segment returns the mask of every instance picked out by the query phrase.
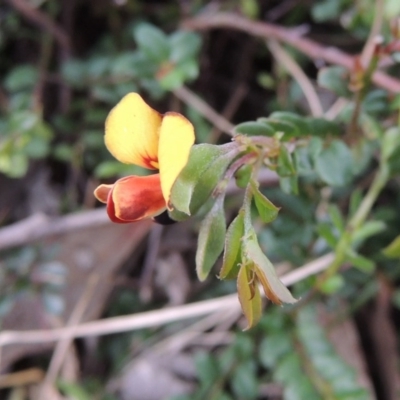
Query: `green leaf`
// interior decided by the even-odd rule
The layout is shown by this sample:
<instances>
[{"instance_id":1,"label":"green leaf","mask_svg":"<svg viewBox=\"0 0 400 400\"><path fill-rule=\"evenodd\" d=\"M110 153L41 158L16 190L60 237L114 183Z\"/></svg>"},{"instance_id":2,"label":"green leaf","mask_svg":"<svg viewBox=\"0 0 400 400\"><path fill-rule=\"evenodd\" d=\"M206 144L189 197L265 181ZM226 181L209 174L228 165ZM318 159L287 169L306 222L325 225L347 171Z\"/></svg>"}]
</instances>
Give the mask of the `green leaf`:
<instances>
[{"instance_id":1,"label":"green leaf","mask_svg":"<svg viewBox=\"0 0 400 400\"><path fill-rule=\"evenodd\" d=\"M298 193L298 177L297 175L293 175L291 176L281 176L279 180L281 190L285 193L288 194L292 194L297 195Z\"/></svg>"},{"instance_id":2,"label":"green leaf","mask_svg":"<svg viewBox=\"0 0 400 400\"><path fill-rule=\"evenodd\" d=\"M291 112L283 111L278 111L271 113L269 118L273 120L286 121L291 124L295 126L297 130L297 134L299 137L309 135L309 124L307 118L300 116L297 114Z\"/></svg>"},{"instance_id":3,"label":"green leaf","mask_svg":"<svg viewBox=\"0 0 400 400\"><path fill-rule=\"evenodd\" d=\"M253 172L253 168L251 165L245 164L247 165L243 165L235 172L234 176L236 183L237 186L241 188L246 188L250 180L252 172Z\"/></svg>"},{"instance_id":4,"label":"green leaf","mask_svg":"<svg viewBox=\"0 0 400 400\"><path fill-rule=\"evenodd\" d=\"M315 165L316 171L322 180L329 185L334 186L343 186L349 183L352 178L352 170L353 164L351 151L343 141L333 140L329 147L321 151L317 157L316 156Z\"/></svg>"},{"instance_id":5,"label":"green leaf","mask_svg":"<svg viewBox=\"0 0 400 400\"><path fill-rule=\"evenodd\" d=\"M286 287L280 280L277 275L275 269L270 261L263 253L258 243L254 229L248 237L244 239L243 251L252 268L263 287L266 297L276 304L289 303L294 303L297 301Z\"/></svg>"},{"instance_id":6,"label":"green leaf","mask_svg":"<svg viewBox=\"0 0 400 400\"><path fill-rule=\"evenodd\" d=\"M332 224L323 222L317 225L317 231L320 236L325 240L330 247L335 248L335 247L337 243L338 239L333 230Z\"/></svg>"},{"instance_id":7,"label":"green leaf","mask_svg":"<svg viewBox=\"0 0 400 400\"><path fill-rule=\"evenodd\" d=\"M230 225L226 233L224 252L223 260L223 264L219 275L220 279L227 279L236 278L240 267L241 259L241 241L243 237L244 233L244 211L240 209L239 213Z\"/></svg>"},{"instance_id":8,"label":"green leaf","mask_svg":"<svg viewBox=\"0 0 400 400\"><path fill-rule=\"evenodd\" d=\"M375 220L376 221L372 220L371 221L367 221L359 228L354 232L352 237L353 241L352 243L360 244L370 237L382 232L386 230L387 226L383 221Z\"/></svg>"},{"instance_id":9,"label":"green leaf","mask_svg":"<svg viewBox=\"0 0 400 400\"><path fill-rule=\"evenodd\" d=\"M314 137L321 137L323 138L331 136L339 136L342 132L340 125L336 122L327 120L323 118L311 118L307 118L310 135Z\"/></svg>"},{"instance_id":10,"label":"green leaf","mask_svg":"<svg viewBox=\"0 0 400 400\"><path fill-rule=\"evenodd\" d=\"M197 61L195 60L190 59L186 61L181 63L176 66L176 69L178 69L186 81L191 81L197 78L199 74L199 65Z\"/></svg>"},{"instance_id":11,"label":"green leaf","mask_svg":"<svg viewBox=\"0 0 400 400\"><path fill-rule=\"evenodd\" d=\"M260 319L262 314L262 303L260 293L257 285L252 275L252 271L244 263L240 269L238 274L237 285L238 295L241 306L243 313L246 318L247 322L247 327L244 329L247 330L256 325Z\"/></svg>"},{"instance_id":12,"label":"green leaf","mask_svg":"<svg viewBox=\"0 0 400 400\"><path fill-rule=\"evenodd\" d=\"M374 272L376 267L374 262L372 260L365 257L351 250L348 250L346 254L346 258L353 266L357 268L361 271L365 273L370 274Z\"/></svg>"},{"instance_id":13,"label":"green leaf","mask_svg":"<svg viewBox=\"0 0 400 400\"><path fill-rule=\"evenodd\" d=\"M308 145L308 150L310 157L313 161L315 164L315 161L318 157L321 152L322 152L323 148L323 140L318 137L312 137Z\"/></svg>"},{"instance_id":14,"label":"green leaf","mask_svg":"<svg viewBox=\"0 0 400 400\"><path fill-rule=\"evenodd\" d=\"M326 67L319 70L317 79L318 85L322 87L331 91L339 96L344 97L349 97L351 93L348 88L349 80L349 73L347 69L343 67L339 66L332 66L330 67Z\"/></svg>"},{"instance_id":15,"label":"green leaf","mask_svg":"<svg viewBox=\"0 0 400 400\"><path fill-rule=\"evenodd\" d=\"M240 363L234 371L232 375L231 382L232 389L236 399L248 400L257 399L258 397L258 381L256 371L256 363L252 360L248 360L248 361Z\"/></svg>"},{"instance_id":16,"label":"green leaf","mask_svg":"<svg viewBox=\"0 0 400 400\"><path fill-rule=\"evenodd\" d=\"M289 353L293 350L293 346L291 342L290 336L284 332L280 332L278 333L270 334L262 340L259 351L260 361L264 367L269 369L274 368L278 360L284 355Z\"/></svg>"},{"instance_id":17,"label":"green leaf","mask_svg":"<svg viewBox=\"0 0 400 400\"><path fill-rule=\"evenodd\" d=\"M338 231L342 233L344 231L345 227L345 223L341 211L337 205L335 204L329 204L328 209L328 213L333 224Z\"/></svg>"},{"instance_id":18,"label":"green leaf","mask_svg":"<svg viewBox=\"0 0 400 400\"><path fill-rule=\"evenodd\" d=\"M88 80L88 68L86 63L82 61L72 59L67 61L63 62L61 67L61 71L63 78L69 84L77 88L81 88L84 87Z\"/></svg>"},{"instance_id":19,"label":"green leaf","mask_svg":"<svg viewBox=\"0 0 400 400\"><path fill-rule=\"evenodd\" d=\"M217 260L224 248L226 225L225 215L223 205L223 196L220 196L216 201L210 211L202 222L200 226L196 256L196 270L198 278L201 282L206 279L211 269Z\"/></svg>"},{"instance_id":20,"label":"green leaf","mask_svg":"<svg viewBox=\"0 0 400 400\"><path fill-rule=\"evenodd\" d=\"M232 143L220 146L208 144L202 144L193 146L190 153L188 163L179 175L172 188L171 195L171 202L176 209L188 215L194 215L210 196L212 192L225 173L227 168L237 154L237 149L232 147Z\"/></svg>"},{"instance_id":21,"label":"green leaf","mask_svg":"<svg viewBox=\"0 0 400 400\"><path fill-rule=\"evenodd\" d=\"M168 60L170 55L170 43L167 36L161 30L154 26L146 23L142 23L136 27L133 34L136 41L141 51L154 62L161 63Z\"/></svg>"},{"instance_id":22,"label":"green leaf","mask_svg":"<svg viewBox=\"0 0 400 400\"><path fill-rule=\"evenodd\" d=\"M241 11L247 18L252 19L256 19L260 12L260 5L259 5L257 0L240 0L240 5Z\"/></svg>"},{"instance_id":23,"label":"green leaf","mask_svg":"<svg viewBox=\"0 0 400 400\"><path fill-rule=\"evenodd\" d=\"M178 88L183 86L185 79L185 77L183 73L177 68L173 68L172 70L167 73L160 79L159 80L160 85L164 90L171 91Z\"/></svg>"},{"instance_id":24,"label":"green leaf","mask_svg":"<svg viewBox=\"0 0 400 400\"><path fill-rule=\"evenodd\" d=\"M29 65L23 65L21 66L14 67L11 71L6 77L4 81L4 86L7 90L11 92L15 92L21 90L28 90L33 88L37 82L38 75L37 71L33 66Z\"/></svg>"},{"instance_id":25,"label":"green leaf","mask_svg":"<svg viewBox=\"0 0 400 400\"><path fill-rule=\"evenodd\" d=\"M273 118L271 116L267 118L262 117L257 119L258 122L261 122L272 128L274 130L274 134L279 132L284 134L282 140L288 140L292 138L300 137L300 132L297 126L293 123L287 119L285 120L281 120Z\"/></svg>"},{"instance_id":26,"label":"green leaf","mask_svg":"<svg viewBox=\"0 0 400 400\"><path fill-rule=\"evenodd\" d=\"M311 10L312 16L315 21L320 23L331 20L336 20L340 16L341 6L342 2L335 0L323 0L313 4Z\"/></svg>"},{"instance_id":27,"label":"green leaf","mask_svg":"<svg viewBox=\"0 0 400 400\"><path fill-rule=\"evenodd\" d=\"M249 122L245 122L238 125L234 127L234 133L239 134L244 134L250 136L265 136L272 137L275 133L275 132L274 128L266 123L251 121Z\"/></svg>"},{"instance_id":28,"label":"green leaf","mask_svg":"<svg viewBox=\"0 0 400 400\"><path fill-rule=\"evenodd\" d=\"M91 396L80 386L76 384L70 382L64 381L59 381L57 384L58 388L69 398L76 400L90 400Z\"/></svg>"},{"instance_id":29,"label":"green leaf","mask_svg":"<svg viewBox=\"0 0 400 400\"><path fill-rule=\"evenodd\" d=\"M277 216L280 208L275 206L272 202L261 193L258 188L258 183L252 181L251 184L253 195L254 200L257 210L262 221L267 224L273 221Z\"/></svg>"},{"instance_id":30,"label":"green leaf","mask_svg":"<svg viewBox=\"0 0 400 400\"><path fill-rule=\"evenodd\" d=\"M281 176L290 176L295 174L296 172L295 165L293 161L292 157L285 145L281 145L278 160L277 173Z\"/></svg>"},{"instance_id":31,"label":"green leaf","mask_svg":"<svg viewBox=\"0 0 400 400\"><path fill-rule=\"evenodd\" d=\"M218 364L215 359L209 353L205 352L200 352L195 355L195 363L198 377L202 385L207 386L212 385L216 378L220 373L218 366Z\"/></svg>"},{"instance_id":32,"label":"green leaf","mask_svg":"<svg viewBox=\"0 0 400 400\"><path fill-rule=\"evenodd\" d=\"M25 155L17 153L9 154L11 155L5 154L4 155L0 153L0 171L6 175L11 178L19 178L23 177L26 173L28 169L29 164L28 159Z\"/></svg>"},{"instance_id":33,"label":"green leaf","mask_svg":"<svg viewBox=\"0 0 400 400\"><path fill-rule=\"evenodd\" d=\"M182 62L188 60L195 58L199 52L201 45L201 39L199 35L193 32L183 31L178 31L169 36L169 40L171 51L170 57L170 61L171 61L177 64Z\"/></svg>"},{"instance_id":34,"label":"green leaf","mask_svg":"<svg viewBox=\"0 0 400 400\"><path fill-rule=\"evenodd\" d=\"M391 258L399 258L400 260L400 235L399 235L386 247L383 249L383 253L386 257Z\"/></svg>"},{"instance_id":35,"label":"green leaf","mask_svg":"<svg viewBox=\"0 0 400 400\"><path fill-rule=\"evenodd\" d=\"M400 127L393 127L389 129L384 133L384 134L382 142L382 158L386 161L390 159L391 157L396 151L400 146Z\"/></svg>"},{"instance_id":36,"label":"green leaf","mask_svg":"<svg viewBox=\"0 0 400 400\"><path fill-rule=\"evenodd\" d=\"M321 283L320 288L323 293L328 294L333 294L340 290L344 285L344 280L342 276L338 274L334 275L334 276L330 277L323 282Z\"/></svg>"}]
</instances>

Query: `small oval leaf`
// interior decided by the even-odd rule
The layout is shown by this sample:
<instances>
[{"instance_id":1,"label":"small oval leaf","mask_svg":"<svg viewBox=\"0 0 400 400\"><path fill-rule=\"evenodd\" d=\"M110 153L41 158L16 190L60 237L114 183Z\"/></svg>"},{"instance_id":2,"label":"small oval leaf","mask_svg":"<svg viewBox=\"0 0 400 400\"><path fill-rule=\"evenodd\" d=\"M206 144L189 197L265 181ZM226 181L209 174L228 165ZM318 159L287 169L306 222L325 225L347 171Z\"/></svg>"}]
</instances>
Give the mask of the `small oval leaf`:
<instances>
[{"instance_id":1,"label":"small oval leaf","mask_svg":"<svg viewBox=\"0 0 400 400\"><path fill-rule=\"evenodd\" d=\"M223 205L223 196L217 199L210 211L202 222L200 227L198 241L196 256L196 270L199 280L202 281L206 279L211 269L217 260L224 248L225 235L226 231L226 223Z\"/></svg>"},{"instance_id":2,"label":"small oval leaf","mask_svg":"<svg viewBox=\"0 0 400 400\"><path fill-rule=\"evenodd\" d=\"M267 198L259 191L257 183L254 181L252 181L252 189L254 201L258 212L261 219L265 224L272 222L277 216L280 209L281 208L277 207Z\"/></svg>"},{"instance_id":3,"label":"small oval leaf","mask_svg":"<svg viewBox=\"0 0 400 400\"><path fill-rule=\"evenodd\" d=\"M227 279L236 278L240 267L241 257L241 241L244 234L244 211L240 210L238 215L232 222L229 227L226 234L225 242L225 246L223 260L223 264L219 275L220 279Z\"/></svg>"},{"instance_id":4,"label":"small oval leaf","mask_svg":"<svg viewBox=\"0 0 400 400\"><path fill-rule=\"evenodd\" d=\"M238 277L237 284L238 295L242 310L246 318L248 324L245 330L247 330L256 325L259 320L260 320L262 312L262 305L260 293L258 287L253 278L250 269L246 265L242 265L239 271Z\"/></svg>"},{"instance_id":5,"label":"small oval leaf","mask_svg":"<svg viewBox=\"0 0 400 400\"><path fill-rule=\"evenodd\" d=\"M275 130L267 123L252 121L248 121L250 122L245 122L238 125L234 127L234 133L239 134L244 134L250 136L266 136L271 137L275 134Z\"/></svg>"},{"instance_id":6,"label":"small oval leaf","mask_svg":"<svg viewBox=\"0 0 400 400\"><path fill-rule=\"evenodd\" d=\"M280 281L272 264L262 251L257 241L255 232L254 230L247 240L244 240L243 247L246 258L252 263L252 267L258 279L262 284L266 297L276 304L280 305L283 303L294 303L297 301L291 294L284 284Z\"/></svg>"},{"instance_id":7,"label":"small oval leaf","mask_svg":"<svg viewBox=\"0 0 400 400\"><path fill-rule=\"evenodd\" d=\"M238 153L238 149L234 143L230 143L226 145L220 145L202 144L193 146L190 153L188 162L184 169L183 169L172 187L170 200L172 204L177 210L189 215L196 213L209 197L216 186L223 176L227 168Z\"/></svg>"}]
</instances>

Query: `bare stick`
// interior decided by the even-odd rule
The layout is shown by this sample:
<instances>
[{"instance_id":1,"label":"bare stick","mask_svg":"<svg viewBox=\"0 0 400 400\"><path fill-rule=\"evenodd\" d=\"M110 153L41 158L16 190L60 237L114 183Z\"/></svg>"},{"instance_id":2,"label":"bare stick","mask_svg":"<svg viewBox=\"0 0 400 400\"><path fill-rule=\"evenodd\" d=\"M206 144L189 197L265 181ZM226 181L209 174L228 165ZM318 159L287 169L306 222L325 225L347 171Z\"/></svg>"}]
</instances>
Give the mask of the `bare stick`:
<instances>
[{"instance_id":1,"label":"bare stick","mask_svg":"<svg viewBox=\"0 0 400 400\"><path fill-rule=\"evenodd\" d=\"M32 7L30 3L24 0L7 0L9 4L28 20L41 28L46 31L55 38L60 45L65 49L69 51L71 46L69 38L65 31L59 26L50 18L39 10Z\"/></svg>"},{"instance_id":2,"label":"bare stick","mask_svg":"<svg viewBox=\"0 0 400 400\"><path fill-rule=\"evenodd\" d=\"M207 30L215 28L227 28L242 31L252 35L260 37L264 39L275 39L286 43L294 47L314 60L322 60L335 65L340 65L350 70L354 67L354 57L336 48L324 46L306 38L300 36L292 30L276 25L263 22L253 21L235 14L229 13L216 13L211 15L205 15L184 21L183 26L188 29L197 30ZM376 71L373 75L372 79L375 84L392 93L400 93L400 80L388 75L381 71Z\"/></svg>"},{"instance_id":3,"label":"bare stick","mask_svg":"<svg viewBox=\"0 0 400 400\"><path fill-rule=\"evenodd\" d=\"M132 315L116 317L85 323L75 327L69 327L47 330L15 331L6 331L0 332L0 347L12 344L35 343L44 343L57 341L61 339L103 335L123 332L158 326L176 321L193 318L208 314L225 309L240 308L236 293L218 298L165 309L150 311ZM335 256L331 252L289 273L284 275L281 279L284 284L288 286L300 281L310 276L318 273L326 269L330 264Z\"/></svg>"},{"instance_id":4,"label":"bare stick","mask_svg":"<svg viewBox=\"0 0 400 400\"><path fill-rule=\"evenodd\" d=\"M311 114L315 117L319 117L323 115L323 109L319 98L310 80L298 64L283 48L276 40L271 39L267 41L267 45L274 57L289 73L297 82L301 88L308 102L310 108Z\"/></svg>"},{"instance_id":5,"label":"bare stick","mask_svg":"<svg viewBox=\"0 0 400 400\"><path fill-rule=\"evenodd\" d=\"M192 107L214 125L221 131L226 133L232 136L232 130L234 126L225 118L219 114L204 101L199 97L187 88L184 86L173 91L174 95L184 102Z\"/></svg>"},{"instance_id":6,"label":"bare stick","mask_svg":"<svg viewBox=\"0 0 400 400\"><path fill-rule=\"evenodd\" d=\"M42 390L45 390L45 385L53 385L54 381L56 380L65 358L65 356L71 343L72 338L68 337L60 340L57 344L53 353L47 373L43 383ZM92 273L89 278L84 291L71 314L67 324L68 327L76 327L81 320L89 302L92 297L97 284L99 280L99 273Z\"/></svg>"},{"instance_id":7,"label":"bare stick","mask_svg":"<svg viewBox=\"0 0 400 400\"><path fill-rule=\"evenodd\" d=\"M104 208L94 210L77 212L72 214L61 217L50 217L43 214L35 214L21 221L0 229L0 250L18 246L24 245L49 236L66 233L73 231L90 227L102 226L111 223Z\"/></svg>"}]
</instances>

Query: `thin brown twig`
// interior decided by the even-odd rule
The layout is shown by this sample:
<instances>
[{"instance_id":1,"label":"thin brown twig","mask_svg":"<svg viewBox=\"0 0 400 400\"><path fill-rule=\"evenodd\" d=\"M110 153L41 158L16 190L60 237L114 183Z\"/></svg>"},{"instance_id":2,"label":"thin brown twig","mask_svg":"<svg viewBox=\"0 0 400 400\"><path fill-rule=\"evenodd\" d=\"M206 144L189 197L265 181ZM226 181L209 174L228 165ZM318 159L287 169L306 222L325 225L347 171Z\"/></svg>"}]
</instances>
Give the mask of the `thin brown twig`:
<instances>
[{"instance_id":1,"label":"thin brown twig","mask_svg":"<svg viewBox=\"0 0 400 400\"><path fill-rule=\"evenodd\" d=\"M96 287L99 281L99 274L95 272L90 275L85 288L80 298L71 314L66 326L74 328L79 324L86 310L90 300L93 296ZM53 353L45 378L43 382L42 391L45 390L45 386L52 386L56 380L65 358L68 349L71 344L72 338L62 338L57 344Z\"/></svg>"},{"instance_id":2,"label":"thin brown twig","mask_svg":"<svg viewBox=\"0 0 400 400\"><path fill-rule=\"evenodd\" d=\"M29 21L33 23L49 33L49 34L53 36L60 46L69 51L71 46L70 41L68 36L63 29L59 26L50 18L39 10L32 7L29 3L24 0L6 0L10 5Z\"/></svg>"},{"instance_id":3,"label":"thin brown twig","mask_svg":"<svg viewBox=\"0 0 400 400\"><path fill-rule=\"evenodd\" d=\"M314 60L323 60L334 65L340 65L350 70L354 67L354 56L348 54L334 47L327 47L307 38L299 36L297 33L290 29L277 25L251 20L232 13L216 13L212 15L209 14L194 18L185 20L182 25L187 29L198 30L207 30L215 28L227 28L241 31L265 39L275 39L287 43ZM397 79L381 71L376 71L373 75L372 80L376 85L392 93L400 93L400 80Z\"/></svg>"},{"instance_id":4,"label":"thin brown twig","mask_svg":"<svg viewBox=\"0 0 400 400\"><path fill-rule=\"evenodd\" d=\"M221 115L227 120L230 121L236 112L237 109L240 105L244 98L248 92L248 86L242 83L236 86L226 105L223 110ZM209 140L206 142L213 143L217 143L221 131L218 127L214 126L211 131L209 135Z\"/></svg>"},{"instance_id":5,"label":"thin brown twig","mask_svg":"<svg viewBox=\"0 0 400 400\"><path fill-rule=\"evenodd\" d=\"M184 86L174 90L174 95L184 102L192 107L201 114L214 125L219 129L227 134L232 135L232 130L234 126L230 122L217 112L204 101L194 93Z\"/></svg>"},{"instance_id":6,"label":"thin brown twig","mask_svg":"<svg viewBox=\"0 0 400 400\"><path fill-rule=\"evenodd\" d=\"M103 207L101 209L82 211L60 217L50 217L44 214L35 214L23 220L0 229L0 250L4 250L10 248L23 245L54 235L62 234L86 228L106 225L111 223Z\"/></svg>"},{"instance_id":7,"label":"thin brown twig","mask_svg":"<svg viewBox=\"0 0 400 400\"><path fill-rule=\"evenodd\" d=\"M35 343L43 343L52 342L67 338L74 338L92 336L98 336L123 332L158 326L177 321L187 319L194 318L212 313L218 310L240 308L236 293L218 298L165 309L150 311L132 315L116 317L85 323L74 327L66 327L48 330L16 331L6 331L0 332L0 347L12 344ZM326 269L331 263L334 258L334 254L329 253L281 277L282 282L287 286L291 285L318 273Z\"/></svg>"},{"instance_id":8,"label":"thin brown twig","mask_svg":"<svg viewBox=\"0 0 400 400\"><path fill-rule=\"evenodd\" d=\"M368 37L361 54L361 63L365 68L369 65L373 56L374 51L376 47L376 37L380 34L382 26L384 14L384 0L376 0L375 5L374 20L370 31Z\"/></svg>"},{"instance_id":9,"label":"thin brown twig","mask_svg":"<svg viewBox=\"0 0 400 400\"><path fill-rule=\"evenodd\" d=\"M323 115L323 109L319 98L315 89L310 80L298 64L285 50L276 40L271 39L267 41L267 45L274 57L282 66L294 78L302 90L306 99L307 99L311 113L315 117L319 117Z\"/></svg>"},{"instance_id":10,"label":"thin brown twig","mask_svg":"<svg viewBox=\"0 0 400 400\"><path fill-rule=\"evenodd\" d=\"M140 278L139 288L139 298L144 302L148 303L151 299L153 295L152 286L153 277L156 266L158 255L159 255L160 243L163 230L163 225L155 224L150 231L147 243L147 249L143 265L143 271Z\"/></svg>"}]
</instances>

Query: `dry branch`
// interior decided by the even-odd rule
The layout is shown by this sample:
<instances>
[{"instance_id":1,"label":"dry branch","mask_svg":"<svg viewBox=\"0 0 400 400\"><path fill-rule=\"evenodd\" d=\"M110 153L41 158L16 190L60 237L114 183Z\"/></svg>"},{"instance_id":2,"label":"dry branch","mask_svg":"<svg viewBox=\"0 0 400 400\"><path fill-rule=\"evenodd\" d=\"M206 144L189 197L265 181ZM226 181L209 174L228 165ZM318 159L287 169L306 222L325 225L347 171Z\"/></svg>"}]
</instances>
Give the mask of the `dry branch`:
<instances>
[{"instance_id":1,"label":"dry branch","mask_svg":"<svg viewBox=\"0 0 400 400\"><path fill-rule=\"evenodd\" d=\"M151 311L125 316L116 317L85 323L78 326L60 328L49 330L13 331L4 331L0 333L0 347L12 344L54 342L62 339L105 335L159 326L169 323L181 320L194 318L212 313L220 310L238 308L240 307L236 294L233 294L214 299L202 301L181 306L158 310ZM311 262L281 277L282 282L287 286L291 285L324 270L329 266L335 256L330 253Z\"/></svg>"},{"instance_id":2,"label":"dry branch","mask_svg":"<svg viewBox=\"0 0 400 400\"><path fill-rule=\"evenodd\" d=\"M188 29L197 30L208 30L218 28L227 28L241 31L251 35L265 39L273 39L287 43L314 60L323 60L328 63L342 66L350 70L354 67L354 56L348 54L334 47L327 47L307 38L300 36L295 30L272 24L250 20L235 14L229 13L217 13L211 15L207 14L192 19L188 19L183 22L183 27ZM372 81L378 86L392 93L396 94L400 92L400 80L397 79L381 71L376 71L373 76Z\"/></svg>"},{"instance_id":3,"label":"dry branch","mask_svg":"<svg viewBox=\"0 0 400 400\"><path fill-rule=\"evenodd\" d=\"M66 233L90 227L100 226L111 223L104 208L94 210L77 212L72 214L61 217L50 217L43 214L35 214L21 221L0 229L0 251L13 247L24 245L53 235L57 235Z\"/></svg>"}]
</instances>

